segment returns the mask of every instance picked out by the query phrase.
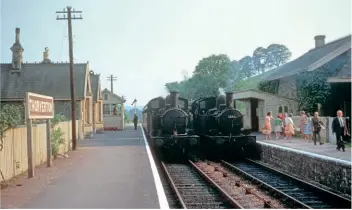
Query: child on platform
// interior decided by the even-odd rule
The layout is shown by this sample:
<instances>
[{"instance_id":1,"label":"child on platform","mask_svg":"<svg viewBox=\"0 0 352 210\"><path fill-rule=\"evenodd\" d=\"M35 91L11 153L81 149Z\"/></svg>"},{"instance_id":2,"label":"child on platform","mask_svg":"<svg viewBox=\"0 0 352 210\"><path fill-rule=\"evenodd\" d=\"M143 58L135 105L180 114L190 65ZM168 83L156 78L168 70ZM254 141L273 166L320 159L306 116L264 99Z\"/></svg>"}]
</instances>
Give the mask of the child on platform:
<instances>
[{"instance_id":1,"label":"child on platform","mask_svg":"<svg viewBox=\"0 0 352 210\"><path fill-rule=\"evenodd\" d=\"M275 125L274 129L276 134L276 139L277 141L280 137L282 130L283 126L283 122L280 115L279 114L275 120Z\"/></svg>"}]
</instances>

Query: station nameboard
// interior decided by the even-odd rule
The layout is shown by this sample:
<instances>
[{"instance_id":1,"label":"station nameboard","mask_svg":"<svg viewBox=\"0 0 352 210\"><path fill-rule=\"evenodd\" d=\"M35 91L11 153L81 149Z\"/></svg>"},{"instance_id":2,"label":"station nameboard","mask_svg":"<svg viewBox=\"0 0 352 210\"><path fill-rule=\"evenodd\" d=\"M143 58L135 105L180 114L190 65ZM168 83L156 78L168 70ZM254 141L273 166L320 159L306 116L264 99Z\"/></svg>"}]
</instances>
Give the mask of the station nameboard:
<instances>
[{"instance_id":1,"label":"station nameboard","mask_svg":"<svg viewBox=\"0 0 352 210\"><path fill-rule=\"evenodd\" d=\"M37 94L29 92L28 93L27 91L25 100L26 102L26 111L27 119L50 119L54 117L54 102L53 97L42 95Z\"/></svg>"}]
</instances>

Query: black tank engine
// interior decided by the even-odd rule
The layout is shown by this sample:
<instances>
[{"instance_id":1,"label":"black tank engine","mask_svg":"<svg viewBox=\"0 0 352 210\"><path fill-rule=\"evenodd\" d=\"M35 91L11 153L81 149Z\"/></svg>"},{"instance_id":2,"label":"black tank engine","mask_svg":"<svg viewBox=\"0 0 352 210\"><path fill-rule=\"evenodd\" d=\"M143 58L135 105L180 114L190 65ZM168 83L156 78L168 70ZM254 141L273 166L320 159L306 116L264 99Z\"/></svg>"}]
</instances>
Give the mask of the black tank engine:
<instances>
[{"instance_id":1,"label":"black tank engine","mask_svg":"<svg viewBox=\"0 0 352 210\"><path fill-rule=\"evenodd\" d=\"M199 144L199 136L194 135L193 128L189 126L191 119L191 114L188 109L188 99L180 98L178 91L171 91L169 97L168 95L165 99L161 97L152 99L145 107L143 113L143 126L146 130L147 134L150 138L153 146L160 148L179 148L183 150L193 147Z\"/></svg>"},{"instance_id":2,"label":"black tank engine","mask_svg":"<svg viewBox=\"0 0 352 210\"><path fill-rule=\"evenodd\" d=\"M257 154L256 135L250 135L250 130L244 128L244 116L235 106L235 101L233 96L233 92L227 92L226 95L220 95L216 97L201 98L193 102L191 106L191 111L194 115L194 121L195 133L201 137L201 142L203 150L208 152L206 153L210 155L217 155L222 154L233 155L238 154L243 155L248 154L253 152Z\"/></svg>"}]
</instances>

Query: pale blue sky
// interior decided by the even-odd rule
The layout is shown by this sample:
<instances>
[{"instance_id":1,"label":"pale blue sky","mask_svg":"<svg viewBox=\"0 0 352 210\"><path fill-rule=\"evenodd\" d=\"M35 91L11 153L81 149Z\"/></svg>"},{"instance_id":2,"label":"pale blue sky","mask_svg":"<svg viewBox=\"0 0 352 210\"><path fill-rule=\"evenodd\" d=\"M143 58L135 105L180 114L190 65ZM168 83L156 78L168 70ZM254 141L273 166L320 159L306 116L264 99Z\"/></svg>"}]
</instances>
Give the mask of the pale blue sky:
<instances>
[{"instance_id":1,"label":"pale blue sky","mask_svg":"<svg viewBox=\"0 0 352 210\"><path fill-rule=\"evenodd\" d=\"M327 42L351 33L351 0L345 0L161 0L62 0L58 1L38 0L1 0L1 62L11 62L11 54L10 50L15 38L15 27L21 27L21 43L25 50L23 57L26 62L41 61L44 48L49 47L51 61L68 61L67 21L57 21L55 11L61 10L67 6L71 6L77 10L82 10L84 20L73 20L74 48L75 62L84 62L89 61L93 70L101 74L102 88L111 88L106 79L107 75L114 74L118 78L114 85L114 93L126 95L129 105L135 97L139 101L138 105L143 105L150 99L165 93L164 83L182 79L182 71L192 72L200 59L211 54L225 53L233 60L238 60L247 55L251 55L255 48L261 46L267 47L270 43L278 43L286 45L292 52L294 59L314 46L314 36L318 34L325 34Z\"/></svg>"}]
</instances>

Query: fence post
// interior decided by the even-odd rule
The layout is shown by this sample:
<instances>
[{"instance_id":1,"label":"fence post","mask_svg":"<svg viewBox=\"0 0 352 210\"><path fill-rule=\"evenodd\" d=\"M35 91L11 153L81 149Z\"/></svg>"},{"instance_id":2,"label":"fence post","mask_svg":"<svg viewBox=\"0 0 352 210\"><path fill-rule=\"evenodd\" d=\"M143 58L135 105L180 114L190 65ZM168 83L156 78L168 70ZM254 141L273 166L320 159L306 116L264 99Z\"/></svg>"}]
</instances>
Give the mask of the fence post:
<instances>
[{"instance_id":1,"label":"fence post","mask_svg":"<svg viewBox=\"0 0 352 210\"><path fill-rule=\"evenodd\" d=\"M51 135L51 124L50 119L47 119L46 122L46 126L47 142L47 167L51 167L52 165L52 152Z\"/></svg>"},{"instance_id":2,"label":"fence post","mask_svg":"<svg viewBox=\"0 0 352 210\"><path fill-rule=\"evenodd\" d=\"M28 166L28 178L32 178L34 175L33 158L32 140L32 120L28 118L27 119L27 148Z\"/></svg>"}]
</instances>

